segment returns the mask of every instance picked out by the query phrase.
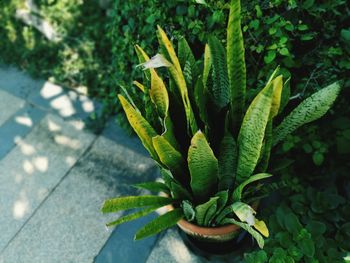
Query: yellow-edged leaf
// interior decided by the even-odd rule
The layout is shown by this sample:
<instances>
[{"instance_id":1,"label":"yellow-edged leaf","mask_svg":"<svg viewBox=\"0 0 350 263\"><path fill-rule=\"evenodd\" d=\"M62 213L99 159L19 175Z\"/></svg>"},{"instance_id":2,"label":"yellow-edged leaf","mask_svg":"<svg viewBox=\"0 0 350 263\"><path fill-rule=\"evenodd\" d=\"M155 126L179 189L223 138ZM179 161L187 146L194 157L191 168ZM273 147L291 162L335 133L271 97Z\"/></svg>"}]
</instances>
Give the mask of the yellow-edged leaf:
<instances>
[{"instance_id":1,"label":"yellow-edged leaf","mask_svg":"<svg viewBox=\"0 0 350 263\"><path fill-rule=\"evenodd\" d=\"M184 178L180 178L185 176L185 161L182 156L180 152L179 152L162 136L156 136L152 138L153 145L157 153L162 164L164 164L172 173L175 177L175 179L177 179L182 182Z\"/></svg>"},{"instance_id":2,"label":"yellow-edged leaf","mask_svg":"<svg viewBox=\"0 0 350 263\"><path fill-rule=\"evenodd\" d=\"M281 101L281 97L283 86L283 77L282 75L278 75L272 82L273 88L274 89L273 94L272 103L271 105L270 118L274 118L279 112L280 105Z\"/></svg>"},{"instance_id":3,"label":"yellow-edged leaf","mask_svg":"<svg viewBox=\"0 0 350 263\"><path fill-rule=\"evenodd\" d=\"M143 92L145 92L145 88L144 85L137 81L133 81L133 84L137 87Z\"/></svg>"},{"instance_id":4,"label":"yellow-edged leaf","mask_svg":"<svg viewBox=\"0 0 350 263\"><path fill-rule=\"evenodd\" d=\"M250 105L244 117L240 130L238 138L239 151L238 155L237 176L237 183L241 183L251 176L258 162L260 155L266 128L270 113L273 93L273 85L268 84L254 99Z\"/></svg>"},{"instance_id":5,"label":"yellow-edged leaf","mask_svg":"<svg viewBox=\"0 0 350 263\"><path fill-rule=\"evenodd\" d=\"M262 221L256 219L254 224L253 227L260 232L263 236L268 237L269 237L269 232L267 227L264 221L260 220Z\"/></svg>"},{"instance_id":6,"label":"yellow-edged leaf","mask_svg":"<svg viewBox=\"0 0 350 263\"><path fill-rule=\"evenodd\" d=\"M157 134L156 132L153 128L143 117L140 113L135 110L132 106L122 95L118 95L118 97L125 112L128 120L130 124L140 139L144 146L149 152L152 158L157 161L159 160L156 152L153 146L152 138L158 135Z\"/></svg>"},{"instance_id":7,"label":"yellow-edged leaf","mask_svg":"<svg viewBox=\"0 0 350 263\"><path fill-rule=\"evenodd\" d=\"M158 25L157 27L158 31L157 30L159 42L162 46L164 51L166 50L167 54L166 55L171 61L174 66L175 66L176 70L180 72L181 70L181 66L176 54L176 53L171 42L168 38L166 34L162 28Z\"/></svg>"},{"instance_id":8,"label":"yellow-edged leaf","mask_svg":"<svg viewBox=\"0 0 350 263\"><path fill-rule=\"evenodd\" d=\"M193 137L191 141L191 145L189 149L188 156L188 164L190 172L191 178L191 186L194 196L200 200L204 200L205 199L212 194L217 190L218 170L218 161L215 156L206 139L204 134L199 130Z\"/></svg>"},{"instance_id":9,"label":"yellow-edged leaf","mask_svg":"<svg viewBox=\"0 0 350 263\"><path fill-rule=\"evenodd\" d=\"M169 100L168 93L166 89L165 85L163 81L158 75L154 69L151 69L151 83L150 96L152 101L155 105L158 113L163 120L168 114L169 102Z\"/></svg>"}]
</instances>

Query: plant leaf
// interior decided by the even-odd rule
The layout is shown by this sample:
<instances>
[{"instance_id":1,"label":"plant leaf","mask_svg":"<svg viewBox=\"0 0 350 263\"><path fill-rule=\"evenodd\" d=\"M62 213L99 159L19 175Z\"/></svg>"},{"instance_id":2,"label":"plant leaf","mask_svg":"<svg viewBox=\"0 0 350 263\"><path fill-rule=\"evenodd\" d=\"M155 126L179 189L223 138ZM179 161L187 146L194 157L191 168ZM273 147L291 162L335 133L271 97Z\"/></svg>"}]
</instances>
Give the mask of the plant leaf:
<instances>
[{"instance_id":1,"label":"plant leaf","mask_svg":"<svg viewBox=\"0 0 350 263\"><path fill-rule=\"evenodd\" d=\"M151 100L155 105L158 113L163 120L168 114L169 104L169 99L167 90L163 81L158 75L154 69L150 69L151 75L151 88L149 92Z\"/></svg>"},{"instance_id":2,"label":"plant leaf","mask_svg":"<svg viewBox=\"0 0 350 263\"><path fill-rule=\"evenodd\" d=\"M163 164L171 171L175 178L179 180L183 182L184 178L180 178L186 176L185 169L185 161L182 156L180 152L179 152L162 136L156 136L152 138L153 145L156 152L162 164Z\"/></svg>"},{"instance_id":3,"label":"plant leaf","mask_svg":"<svg viewBox=\"0 0 350 263\"><path fill-rule=\"evenodd\" d=\"M251 226L255 224L255 216L254 216L256 213L254 209L250 206L247 204L239 201L232 204L231 207L232 210L241 221L244 222L248 223Z\"/></svg>"},{"instance_id":4,"label":"plant leaf","mask_svg":"<svg viewBox=\"0 0 350 263\"><path fill-rule=\"evenodd\" d=\"M130 214L129 214L118 219L114 221L107 224L105 225L108 227L112 226L116 226L123 223L134 220L147 215L151 213L160 207L158 206L153 206L148 208L147 208L143 210Z\"/></svg>"},{"instance_id":5,"label":"plant leaf","mask_svg":"<svg viewBox=\"0 0 350 263\"><path fill-rule=\"evenodd\" d=\"M260 155L257 167L255 168L256 172L265 172L267 169L269 164L270 156L272 145L272 128L273 130L272 120L269 120L266 127L265 133L265 137L264 142Z\"/></svg>"},{"instance_id":6,"label":"plant leaf","mask_svg":"<svg viewBox=\"0 0 350 263\"><path fill-rule=\"evenodd\" d=\"M273 90L274 88L270 113L270 117L271 119L275 117L279 112L280 105L281 101L281 97L283 85L283 77L281 74L274 79L272 80Z\"/></svg>"},{"instance_id":7,"label":"plant leaf","mask_svg":"<svg viewBox=\"0 0 350 263\"><path fill-rule=\"evenodd\" d=\"M213 218L214 218L220 214L223 210L224 209L226 204L227 204L228 198L228 190L224 190L226 191L221 191L214 195L220 198L217 201L217 206L216 213L214 215L211 221L213 221Z\"/></svg>"},{"instance_id":8,"label":"plant leaf","mask_svg":"<svg viewBox=\"0 0 350 263\"><path fill-rule=\"evenodd\" d=\"M242 194L244 187L251 183L255 182L255 181L267 178L272 176L271 174L265 173L262 173L251 176L249 179L248 179L241 183L234 191L232 195L232 199L233 201L237 201L241 200Z\"/></svg>"},{"instance_id":9,"label":"plant leaf","mask_svg":"<svg viewBox=\"0 0 350 263\"><path fill-rule=\"evenodd\" d=\"M149 206L158 206L159 204L159 207L164 206L170 204L174 202L174 200L170 198L150 195L146 195L144 196L131 196L121 197L110 199L105 201L101 210L104 213L119 212L117 211Z\"/></svg>"},{"instance_id":10,"label":"plant leaf","mask_svg":"<svg viewBox=\"0 0 350 263\"><path fill-rule=\"evenodd\" d=\"M207 103L207 96L205 88L203 84L203 82L202 77L199 77L195 85L194 94L195 103L196 103L198 110L200 118L203 122L203 123L207 123L208 122L207 109L206 107Z\"/></svg>"},{"instance_id":11,"label":"plant leaf","mask_svg":"<svg viewBox=\"0 0 350 263\"><path fill-rule=\"evenodd\" d=\"M159 160L156 152L153 146L152 137L158 136L156 132L148 122L143 118L141 114L134 109L131 105L122 95L118 95L118 97L125 112L128 120L130 124L140 139L145 148L148 150L151 156L155 161Z\"/></svg>"},{"instance_id":12,"label":"plant leaf","mask_svg":"<svg viewBox=\"0 0 350 263\"><path fill-rule=\"evenodd\" d=\"M227 131L221 142L220 147L218 159L219 167L219 175L218 173L219 181L219 190L231 189L234 184L236 168L237 168L237 145L232 135Z\"/></svg>"},{"instance_id":13,"label":"plant leaf","mask_svg":"<svg viewBox=\"0 0 350 263\"><path fill-rule=\"evenodd\" d=\"M206 44L205 47L204 60L203 77L203 87L206 88L207 86L207 81L210 73L211 65L212 65L211 60L210 49L208 44Z\"/></svg>"},{"instance_id":14,"label":"plant leaf","mask_svg":"<svg viewBox=\"0 0 350 263\"><path fill-rule=\"evenodd\" d=\"M255 225L254 223L253 227L260 232L263 236L268 237L269 237L269 232L267 227L264 221L260 220L255 220Z\"/></svg>"},{"instance_id":15,"label":"plant leaf","mask_svg":"<svg viewBox=\"0 0 350 263\"><path fill-rule=\"evenodd\" d=\"M212 66L212 74L213 84L210 88L209 92L212 96L212 100L218 111L227 106L230 101L231 94L230 92L229 85L227 68L226 53L224 48L219 40L216 37L212 36L209 39L209 47Z\"/></svg>"},{"instance_id":16,"label":"plant leaf","mask_svg":"<svg viewBox=\"0 0 350 263\"><path fill-rule=\"evenodd\" d=\"M175 182L171 182L170 186L173 198L177 200L192 200L192 196L190 194L184 187L179 184Z\"/></svg>"},{"instance_id":17,"label":"plant leaf","mask_svg":"<svg viewBox=\"0 0 350 263\"><path fill-rule=\"evenodd\" d=\"M254 237L258 244L261 249L263 249L264 245L264 240L260 233L255 230L250 226L248 224L240 222L230 218L231 219L226 218L225 220L224 218L223 224L234 224L239 226L243 229L245 230Z\"/></svg>"},{"instance_id":18,"label":"plant leaf","mask_svg":"<svg viewBox=\"0 0 350 263\"><path fill-rule=\"evenodd\" d=\"M266 87L256 96L250 105L244 117L238 137L239 153L238 152L237 179L238 183L240 183L248 178L253 172L259 159L264 138L266 126L268 121L271 107L273 91L273 86L269 82Z\"/></svg>"},{"instance_id":19,"label":"plant leaf","mask_svg":"<svg viewBox=\"0 0 350 263\"><path fill-rule=\"evenodd\" d=\"M138 57L139 61L140 64L144 63L150 60L150 58L146 53L139 45L135 45L135 50ZM150 71L149 70L145 70L143 71L147 80L150 81L151 77Z\"/></svg>"},{"instance_id":20,"label":"plant leaf","mask_svg":"<svg viewBox=\"0 0 350 263\"><path fill-rule=\"evenodd\" d=\"M218 162L204 135L201 131L198 131L193 137L191 141L191 145L189 149L188 156L188 164L190 172L191 178L191 187L195 198L197 198L200 200L204 200L214 192L217 186Z\"/></svg>"},{"instance_id":21,"label":"plant leaf","mask_svg":"<svg viewBox=\"0 0 350 263\"><path fill-rule=\"evenodd\" d=\"M168 69L177 86L182 99L183 105L184 105L187 123L187 127L191 129L192 134L198 131L198 127L194 115L190 101L187 87L185 78L182 71L180 63L177 57L174 49L172 44L168 38L163 30L158 26L157 36L158 36L159 43L163 52L167 59L171 61L172 65L168 67Z\"/></svg>"},{"instance_id":22,"label":"plant leaf","mask_svg":"<svg viewBox=\"0 0 350 263\"><path fill-rule=\"evenodd\" d=\"M176 224L179 220L183 218L183 213L182 209L178 208L160 216L147 224L138 231L135 236L135 240L139 240L150 236L158 233Z\"/></svg>"},{"instance_id":23,"label":"plant leaf","mask_svg":"<svg viewBox=\"0 0 350 263\"><path fill-rule=\"evenodd\" d=\"M231 101L232 113L231 120L234 122L232 126L238 128L243 116L243 111L245 103L246 83L246 74L245 55L245 51L242 31L241 28L241 11L240 0L231 0L230 5L230 10L228 23L227 30L227 55L228 75L230 83L231 97Z\"/></svg>"},{"instance_id":24,"label":"plant leaf","mask_svg":"<svg viewBox=\"0 0 350 263\"><path fill-rule=\"evenodd\" d=\"M212 206L216 203L219 198L220 197L213 197L208 201L195 207L196 215L196 221L198 225L202 226L206 225L205 224L206 215L211 206Z\"/></svg>"},{"instance_id":25,"label":"plant leaf","mask_svg":"<svg viewBox=\"0 0 350 263\"><path fill-rule=\"evenodd\" d=\"M217 206L218 206L217 202L216 202L212 204L208 209L205 216L204 222L204 226L210 226L211 222L217 211Z\"/></svg>"},{"instance_id":26,"label":"plant leaf","mask_svg":"<svg viewBox=\"0 0 350 263\"><path fill-rule=\"evenodd\" d=\"M189 222L192 222L195 218L195 214L196 214L194 209L192 205L189 201L185 200L183 201L182 202L182 206L186 220Z\"/></svg>"},{"instance_id":27,"label":"plant leaf","mask_svg":"<svg viewBox=\"0 0 350 263\"><path fill-rule=\"evenodd\" d=\"M182 67L186 82L189 88L194 86L193 80L195 75L197 75L196 62L195 58L191 49L188 43L184 37L183 37L179 40L178 45L178 56L181 67Z\"/></svg>"},{"instance_id":28,"label":"plant leaf","mask_svg":"<svg viewBox=\"0 0 350 263\"><path fill-rule=\"evenodd\" d=\"M318 119L324 115L330 108L333 104L337 97L340 91L340 85L336 82L328 86L313 94L298 105L282 122L279 126L274 129L273 134L273 146L282 140L288 135L304 124L311 122Z\"/></svg>"},{"instance_id":29,"label":"plant leaf","mask_svg":"<svg viewBox=\"0 0 350 263\"><path fill-rule=\"evenodd\" d=\"M139 82L137 81L133 81L133 84L137 87L143 92L145 92L145 86Z\"/></svg>"}]
</instances>

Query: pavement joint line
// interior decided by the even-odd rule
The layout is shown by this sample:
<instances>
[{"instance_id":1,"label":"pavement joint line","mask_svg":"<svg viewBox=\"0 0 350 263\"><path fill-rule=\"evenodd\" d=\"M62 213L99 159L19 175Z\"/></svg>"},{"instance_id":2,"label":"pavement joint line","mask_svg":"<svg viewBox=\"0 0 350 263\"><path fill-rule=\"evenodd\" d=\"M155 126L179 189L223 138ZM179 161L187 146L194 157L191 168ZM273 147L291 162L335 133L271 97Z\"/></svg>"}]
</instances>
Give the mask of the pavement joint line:
<instances>
[{"instance_id":1,"label":"pavement joint line","mask_svg":"<svg viewBox=\"0 0 350 263\"><path fill-rule=\"evenodd\" d=\"M161 243L161 241L166 234L167 230L164 231L162 231L159 235L158 233L157 238L152 247L149 251L148 255L145 261L145 262L149 262L148 261L150 257L152 252L158 244L160 241Z\"/></svg>"},{"instance_id":2,"label":"pavement joint line","mask_svg":"<svg viewBox=\"0 0 350 263\"><path fill-rule=\"evenodd\" d=\"M69 174L77 164L90 150L94 144L97 140L99 136L95 136L95 137L90 144L77 160L73 166L68 169L68 170L55 186L51 189L49 193L42 201L29 217L27 219L12 238L7 242L6 246L1 250L0 255L4 254L3 253L11 243L19 234L26 225L34 216L39 210L51 195L56 189L63 181ZM28 133L27 136L29 135Z\"/></svg>"}]
</instances>

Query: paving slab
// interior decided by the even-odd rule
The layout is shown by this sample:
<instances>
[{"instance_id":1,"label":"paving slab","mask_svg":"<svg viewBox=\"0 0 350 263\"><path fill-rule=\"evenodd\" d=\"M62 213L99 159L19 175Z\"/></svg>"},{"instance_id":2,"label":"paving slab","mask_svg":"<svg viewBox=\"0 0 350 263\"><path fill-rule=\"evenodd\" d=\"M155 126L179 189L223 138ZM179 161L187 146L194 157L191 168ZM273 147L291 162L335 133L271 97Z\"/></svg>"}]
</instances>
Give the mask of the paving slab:
<instances>
[{"instance_id":1,"label":"paving slab","mask_svg":"<svg viewBox=\"0 0 350 263\"><path fill-rule=\"evenodd\" d=\"M90 116L94 112L100 112L102 109L102 104L84 95L79 93L74 90L65 88L52 82L39 79L37 80L32 78L26 73L15 68L2 65L0 65L0 90L5 91L34 105L45 110L58 115L65 119L79 118L84 119Z\"/></svg>"},{"instance_id":2,"label":"paving slab","mask_svg":"<svg viewBox=\"0 0 350 263\"><path fill-rule=\"evenodd\" d=\"M25 101L12 95L7 92L0 90L0 103L1 107L0 114L0 127L14 114L25 105Z\"/></svg>"},{"instance_id":3,"label":"paving slab","mask_svg":"<svg viewBox=\"0 0 350 263\"><path fill-rule=\"evenodd\" d=\"M29 94L37 92L38 89L44 85L45 81L43 80L38 80L34 79L24 72L19 70L14 67L10 67L6 65L0 65L0 89L8 92L15 96L25 100L29 95Z\"/></svg>"},{"instance_id":4,"label":"paving slab","mask_svg":"<svg viewBox=\"0 0 350 263\"><path fill-rule=\"evenodd\" d=\"M106 122L105 127L101 135L114 141L119 145L121 145L124 147L137 152L142 155L147 157L151 157L147 151L142 144L140 140L136 135L128 134L128 132L117 124L117 116L113 116L115 117L112 117Z\"/></svg>"},{"instance_id":5,"label":"paving slab","mask_svg":"<svg viewBox=\"0 0 350 263\"><path fill-rule=\"evenodd\" d=\"M62 181L8 246L0 257L0 262L37 262L92 262L112 232L106 230L105 223L122 214L120 213L113 215L103 215L100 211L101 205L105 199L127 194L141 194L137 189L133 188L128 184L154 178L154 165L153 161L123 147L103 137L99 137L91 148Z\"/></svg>"},{"instance_id":6,"label":"paving slab","mask_svg":"<svg viewBox=\"0 0 350 263\"><path fill-rule=\"evenodd\" d=\"M146 261L154 246L157 240L161 235L155 235L141 240L135 241L133 238L136 232L143 226L152 220L156 218L156 212L149 215L136 220L125 223L116 227L103 248L95 259L93 263L115 263L146 262Z\"/></svg>"},{"instance_id":7,"label":"paving slab","mask_svg":"<svg viewBox=\"0 0 350 263\"><path fill-rule=\"evenodd\" d=\"M24 139L20 138L16 141L17 145L7 156L0 161L0 231L1 235L0 242L0 252L4 249L21 228L64 176L73 166L94 140L95 136L82 131L83 126L80 122L71 123L63 121L60 117L48 114Z\"/></svg>"},{"instance_id":8,"label":"paving slab","mask_svg":"<svg viewBox=\"0 0 350 263\"><path fill-rule=\"evenodd\" d=\"M172 263L203 263L207 261L198 257L192 253L184 243L178 232L177 228L175 227L166 231L163 237L158 241L156 246L152 251L146 263L157 263L161 262Z\"/></svg>"},{"instance_id":9,"label":"paving slab","mask_svg":"<svg viewBox=\"0 0 350 263\"><path fill-rule=\"evenodd\" d=\"M0 127L0 161L9 152L16 146L16 140L19 140L19 138L24 138L33 128L36 124L40 122L42 118L47 114L43 111L31 105L26 104L23 108L20 109L5 122Z\"/></svg>"}]
</instances>

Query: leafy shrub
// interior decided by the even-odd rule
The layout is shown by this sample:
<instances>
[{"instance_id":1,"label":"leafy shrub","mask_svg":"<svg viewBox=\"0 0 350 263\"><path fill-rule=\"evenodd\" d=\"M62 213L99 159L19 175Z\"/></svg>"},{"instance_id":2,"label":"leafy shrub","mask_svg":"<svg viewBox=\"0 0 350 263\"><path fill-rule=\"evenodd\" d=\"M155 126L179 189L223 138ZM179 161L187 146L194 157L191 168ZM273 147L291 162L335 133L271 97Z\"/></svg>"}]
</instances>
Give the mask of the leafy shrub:
<instances>
[{"instance_id":1,"label":"leafy shrub","mask_svg":"<svg viewBox=\"0 0 350 263\"><path fill-rule=\"evenodd\" d=\"M348 219L350 218L349 209L350 203L332 187L322 191L308 186L305 191L290 196L276 209L272 211L266 211L265 215L269 218L267 225L271 230L271 234L266 243L263 251L256 251L245 254L244 259L246 263L259 262L269 262L273 263L278 262L318 262L322 263L335 262L348 262L345 258L349 256L349 226Z\"/></svg>"}]
</instances>

